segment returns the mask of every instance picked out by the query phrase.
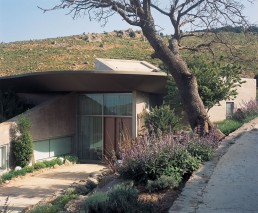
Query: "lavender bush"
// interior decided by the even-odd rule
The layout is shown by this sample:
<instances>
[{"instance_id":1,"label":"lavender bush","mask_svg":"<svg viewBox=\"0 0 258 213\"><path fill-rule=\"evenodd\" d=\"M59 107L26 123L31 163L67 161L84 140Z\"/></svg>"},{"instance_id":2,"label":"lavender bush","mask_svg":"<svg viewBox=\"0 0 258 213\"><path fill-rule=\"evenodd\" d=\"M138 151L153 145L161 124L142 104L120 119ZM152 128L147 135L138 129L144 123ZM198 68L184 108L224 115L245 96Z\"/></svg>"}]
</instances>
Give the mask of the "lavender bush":
<instances>
[{"instance_id":1,"label":"lavender bush","mask_svg":"<svg viewBox=\"0 0 258 213\"><path fill-rule=\"evenodd\" d=\"M256 100L251 100L246 102L244 100L243 103L239 106L241 107L236 108L234 113L232 117L234 119L240 121L244 121L246 118L258 115L258 101Z\"/></svg>"},{"instance_id":2,"label":"lavender bush","mask_svg":"<svg viewBox=\"0 0 258 213\"><path fill-rule=\"evenodd\" d=\"M157 137L154 135L150 136L146 135L133 141L127 142L121 145L120 150L122 161L122 163L118 171L122 177L132 179L137 182L141 182L146 184L148 180L155 181L163 175L177 177L181 177L192 172L197 169L202 161L210 159L218 143L213 134L201 138L192 133L182 133L174 135L170 133Z\"/></svg>"}]
</instances>

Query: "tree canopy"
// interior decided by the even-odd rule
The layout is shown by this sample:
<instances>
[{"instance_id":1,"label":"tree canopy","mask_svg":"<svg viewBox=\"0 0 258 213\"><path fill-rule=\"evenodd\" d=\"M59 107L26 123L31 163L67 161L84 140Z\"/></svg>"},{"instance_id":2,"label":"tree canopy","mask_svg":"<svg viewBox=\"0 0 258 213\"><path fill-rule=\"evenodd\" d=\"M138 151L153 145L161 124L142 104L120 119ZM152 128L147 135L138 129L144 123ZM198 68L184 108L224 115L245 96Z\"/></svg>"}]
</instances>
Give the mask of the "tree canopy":
<instances>
[{"instance_id":1,"label":"tree canopy","mask_svg":"<svg viewBox=\"0 0 258 213\"><path fill-rule=\"evenodd\" d=\"M241 71L240 66L233 64L223 64L218 62L212 61L210 62L200 58L194 57L192 62L188 64L189 67L192 73L196 76L198 84L198 91L200 96L207 111L207 112L215 105L224 100L234 100L237 95L237 88L241 86L242 83L244 83L240 76ZM178 90L173 79L169 79L167 89L168 87L168 93L165 99L173 108L179 109L182 105L180 99Z\"/></svg>"}]
</instances>

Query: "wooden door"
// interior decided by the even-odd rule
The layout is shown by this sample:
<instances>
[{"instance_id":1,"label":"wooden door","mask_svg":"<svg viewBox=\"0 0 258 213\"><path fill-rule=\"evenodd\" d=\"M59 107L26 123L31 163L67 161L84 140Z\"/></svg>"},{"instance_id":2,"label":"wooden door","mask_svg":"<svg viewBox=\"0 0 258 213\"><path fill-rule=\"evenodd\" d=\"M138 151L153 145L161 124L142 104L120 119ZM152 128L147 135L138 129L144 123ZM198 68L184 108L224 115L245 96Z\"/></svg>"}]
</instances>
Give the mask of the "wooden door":
<instances>
[{"instance_id":1,"label":"wooden door","mask_svg":"<svg viewBox=\"0 0 258 213\"><path fill-rule=\"evenodd\" d=\"M119 143L120 143L125 140L130 140L132 136L132 118L124 117L105 117L104 120L104 155L108 157L112 154L113 150L117 153L118 153L119 147Z\"/></svg>"}]
</instances>

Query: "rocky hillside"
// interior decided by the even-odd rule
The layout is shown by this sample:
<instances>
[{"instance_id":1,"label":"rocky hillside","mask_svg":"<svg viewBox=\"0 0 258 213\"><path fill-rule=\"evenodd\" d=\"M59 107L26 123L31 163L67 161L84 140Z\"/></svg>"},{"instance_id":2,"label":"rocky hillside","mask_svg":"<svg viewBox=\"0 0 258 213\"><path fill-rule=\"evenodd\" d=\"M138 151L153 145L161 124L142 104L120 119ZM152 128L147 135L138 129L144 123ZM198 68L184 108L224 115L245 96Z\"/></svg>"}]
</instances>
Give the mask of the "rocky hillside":
<instances>
[{"instance_id":1,"label":"rocky hillside","mask_svg":"<svg viewBox=\"0 0 258 213\"><path fill-rule=\"evenodd\" d=\"M50 39L25 41L0 44L0 76L14 75L24 73L59 70L90 70L94 69L94 59L98 57L101 58L111 58L145 60L157 66L158 66L162 63L157 59L152 59L150 55L153 53L152 49L140 31L133 31L129 29L125 31L116 31L108 33L96 34L93 33L89 34L76 35L67 37L61 37ZM237 50L244 50L244 54L240 55L241 56L234 61L239 63L244 67L243 72L243 76L254 76L258 71L258 64L246 59L258 58L258 34L253 33L251 36L247 37L240 33L228 33L224 35L235 44L234 45ZM222 60L231 61L231 57L226 54L226 49L218 47L215 51L220 55L227 56ZM196 39L187 39L184 44L191 44L201 42ZM192 58L193 54L184 53L184 55L187 59ZM208 59L211 56L205 55ZM167 40L166 35L163 40Z\"/></svg>"}]
</instances>

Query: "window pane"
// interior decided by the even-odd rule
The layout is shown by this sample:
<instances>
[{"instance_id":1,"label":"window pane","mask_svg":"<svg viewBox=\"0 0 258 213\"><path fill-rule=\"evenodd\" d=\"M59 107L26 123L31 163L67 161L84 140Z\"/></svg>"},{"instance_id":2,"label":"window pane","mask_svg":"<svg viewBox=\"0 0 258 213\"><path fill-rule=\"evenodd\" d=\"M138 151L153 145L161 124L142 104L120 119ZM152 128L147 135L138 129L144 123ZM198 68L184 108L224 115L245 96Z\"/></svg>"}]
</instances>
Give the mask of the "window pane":
<instances>
[{"instance_id":1,"label":"window pane","mask_svg":"<svg viewBox=\"0 0 258 213\"><path fill-rule=\"evenodd\" d=\"M104 114L107 115L120 115L131 116L132 114L132 99L131 94L104 94Z\"/></svg>"},{"instance_id":2,"label":"window pane","mask_svg":"<svg viewBox=\"0 0 258 213\"><path fill-rule=\"evenodd\" d=\"M93 160L100 160L102 157L103 137L102 139L102 117L88 116L83 116L80 118L79 127L79 132L78 137L81 150L80 157L80 158L84 159Z\"/></svg>"},{"instance_id":3,"label":"window pane","mask_svg":"<svg viewBox=\"0 0 258 213\"><path fill-rule=\"evenodd\" d=\"M34 156L36 161L41 159L45 159L50 157L49 154L49 140L43 140L45 141L40 141L34 142Z\"/></svg>"},{"instance_id":4,"label":"window pane","mask_svg":"<svg viewBox=\"0 0 258 213\"><path fill-rule=\"evenodd\" d=\"M72 151L72 138L70 137L64 137L66 138L62 138L52 139L50 141L50 157L53 157L66 154L70 154Z\"/></svg>"},{"instance_id":5,"label":"window pane","mask_svg":"<svg viewBox=\"0 0 258 213\"><path fill-rule=\"evenodd\" d=\"M82 115L102 115L103 96L102 94L88 94L86 95L82 95L80 96L79 109L79 114Z\"/></svg>"}]
</instances>

